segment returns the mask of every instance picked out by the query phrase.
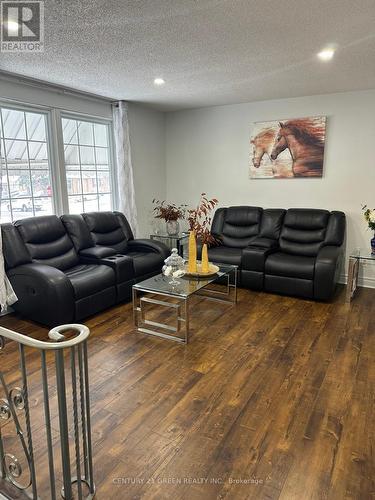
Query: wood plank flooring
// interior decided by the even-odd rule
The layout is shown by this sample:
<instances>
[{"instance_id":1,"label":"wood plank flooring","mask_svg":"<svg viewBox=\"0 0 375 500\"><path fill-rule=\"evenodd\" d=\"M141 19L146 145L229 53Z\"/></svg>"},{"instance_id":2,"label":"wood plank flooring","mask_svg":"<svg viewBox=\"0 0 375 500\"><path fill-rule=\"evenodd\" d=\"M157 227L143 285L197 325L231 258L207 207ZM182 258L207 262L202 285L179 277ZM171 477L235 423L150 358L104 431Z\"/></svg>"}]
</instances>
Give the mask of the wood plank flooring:
<instances>
[{"instance_id":1,"label":"wood plank flooring","mask_svg":"<svg viewBox=\"0 0 375 500\"><path fill-rule=\"evenodd\" d=\"M239 289L237 306L223 305L200 298L194 298L191 306L191 340L188 347L136 333L133 329L131 303L116 307L87 321L92 333L89 340L94 464L98 500L121 499L178 499L199 500L222 499L338 499L375 499L375 290L361 289L352 304L346 304L343 287L331 303L319 303ZM48 468L44 451L40 367L38 355L29 352L28 359L36 435L39 473L46 476ZM9 343L0 354L1 369L10 383L18 383L16 346ZM30 322L9 315L0 319L1 325L44 339L48 331ZM52 405L56 404L56 391L52 376L50 381ZM58 439L57 419L53 419L55 444Z\"/></svg>"}]
</instances>

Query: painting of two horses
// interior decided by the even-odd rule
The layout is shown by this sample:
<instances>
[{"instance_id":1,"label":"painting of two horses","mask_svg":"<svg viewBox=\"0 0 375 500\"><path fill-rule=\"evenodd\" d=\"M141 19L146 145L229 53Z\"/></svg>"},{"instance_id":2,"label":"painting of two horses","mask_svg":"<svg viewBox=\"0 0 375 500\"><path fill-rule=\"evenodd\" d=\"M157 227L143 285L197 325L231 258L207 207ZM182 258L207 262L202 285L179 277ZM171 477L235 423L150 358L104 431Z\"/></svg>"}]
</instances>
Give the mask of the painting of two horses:
<instances>
[{"instance_id":1,"label":"painting of two horses","mask_svg":"<svg viewBox=\"0 0 375 500\"><path fill-rule=\"evenodd\" d=\"M303 118L255 123L251 139L250 172L250 178L312 178L322 177L323 172L326 120L325 116Z\"/></svg>"}]
</instances>

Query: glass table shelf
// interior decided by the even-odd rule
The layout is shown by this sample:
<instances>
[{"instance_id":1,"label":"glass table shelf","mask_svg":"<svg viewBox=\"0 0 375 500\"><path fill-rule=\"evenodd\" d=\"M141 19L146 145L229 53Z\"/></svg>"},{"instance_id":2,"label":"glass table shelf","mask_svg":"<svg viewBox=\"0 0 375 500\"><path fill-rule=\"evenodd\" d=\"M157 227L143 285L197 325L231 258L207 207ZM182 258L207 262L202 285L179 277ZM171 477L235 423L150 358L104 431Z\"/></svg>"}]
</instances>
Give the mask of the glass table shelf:
<instances>
[{"instance_id":1,"label":"glass table shelf","mask_svg":"<svg viewBox=\"0 0 375 500\"><path fill-rule=\"evenodd\" d=\"M349 260L348 279L346 297L346 302L351 302L354 296L358 286L358 280L360 264L365 262L368 263L372 262L375 263L375 255L371 253L368 249L356 248L349 254Z\"/></svg>"}]
</instances>

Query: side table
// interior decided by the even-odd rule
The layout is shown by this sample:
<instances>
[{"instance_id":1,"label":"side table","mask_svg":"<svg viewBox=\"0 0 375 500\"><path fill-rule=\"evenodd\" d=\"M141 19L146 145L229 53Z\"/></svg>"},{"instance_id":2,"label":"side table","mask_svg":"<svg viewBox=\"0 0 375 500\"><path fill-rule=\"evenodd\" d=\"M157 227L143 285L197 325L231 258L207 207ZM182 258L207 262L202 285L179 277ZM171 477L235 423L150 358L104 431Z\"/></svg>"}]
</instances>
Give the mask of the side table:
<instances>
[{"instance_id":1,"label":"side table","mask_svg":"<svg viewBox=\"0 0 375 500\"><path fill-rule=\"evenodd\" d=\"M351 302L358 286L358 280L359 270L360 264L369 263L375 263L375 255L373 255L368 251L357 248L350 254L349 259L348 280L347 285L346 298L346 302Z\"/></svg>"},{"instance_id":2,"label":"side table","mask_svg":"<svg viewBox=\"0 0 375 500\"><path fill-rule=\"evenodd\" d=\"M188 237L189 237L188 233L179 233L175 235L161 234L157 234L155 233L150 235L150 240L157 240L161 241L167 245L170 249L177 248L178 252L181 257L184 257L185 250L184 252L185 247L187 247L188 243Z\"/></svg>"}]
</instances>

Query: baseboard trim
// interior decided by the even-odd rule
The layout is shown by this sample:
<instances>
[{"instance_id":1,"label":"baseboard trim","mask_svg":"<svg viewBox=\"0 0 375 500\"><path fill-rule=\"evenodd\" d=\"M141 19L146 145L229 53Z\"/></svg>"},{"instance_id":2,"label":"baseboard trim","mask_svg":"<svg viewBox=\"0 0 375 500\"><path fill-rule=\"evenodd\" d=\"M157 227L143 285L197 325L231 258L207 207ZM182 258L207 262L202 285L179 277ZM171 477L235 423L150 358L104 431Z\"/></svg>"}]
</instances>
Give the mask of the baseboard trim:
<instances>
[{"instance_id":1,"label":"baseboard trim","mask_svg":"<svg viewBox=\"0 0 375 500\"><path fill-rule=\"evenodd\" d=\"M359 276L358 281L358 286L368 288L375 288L375 278L373 277L367 277ZM346 274L342 274L339 279L339 283L342 284L347 284L348 275Z\"/></svg>"}]
</instances>

